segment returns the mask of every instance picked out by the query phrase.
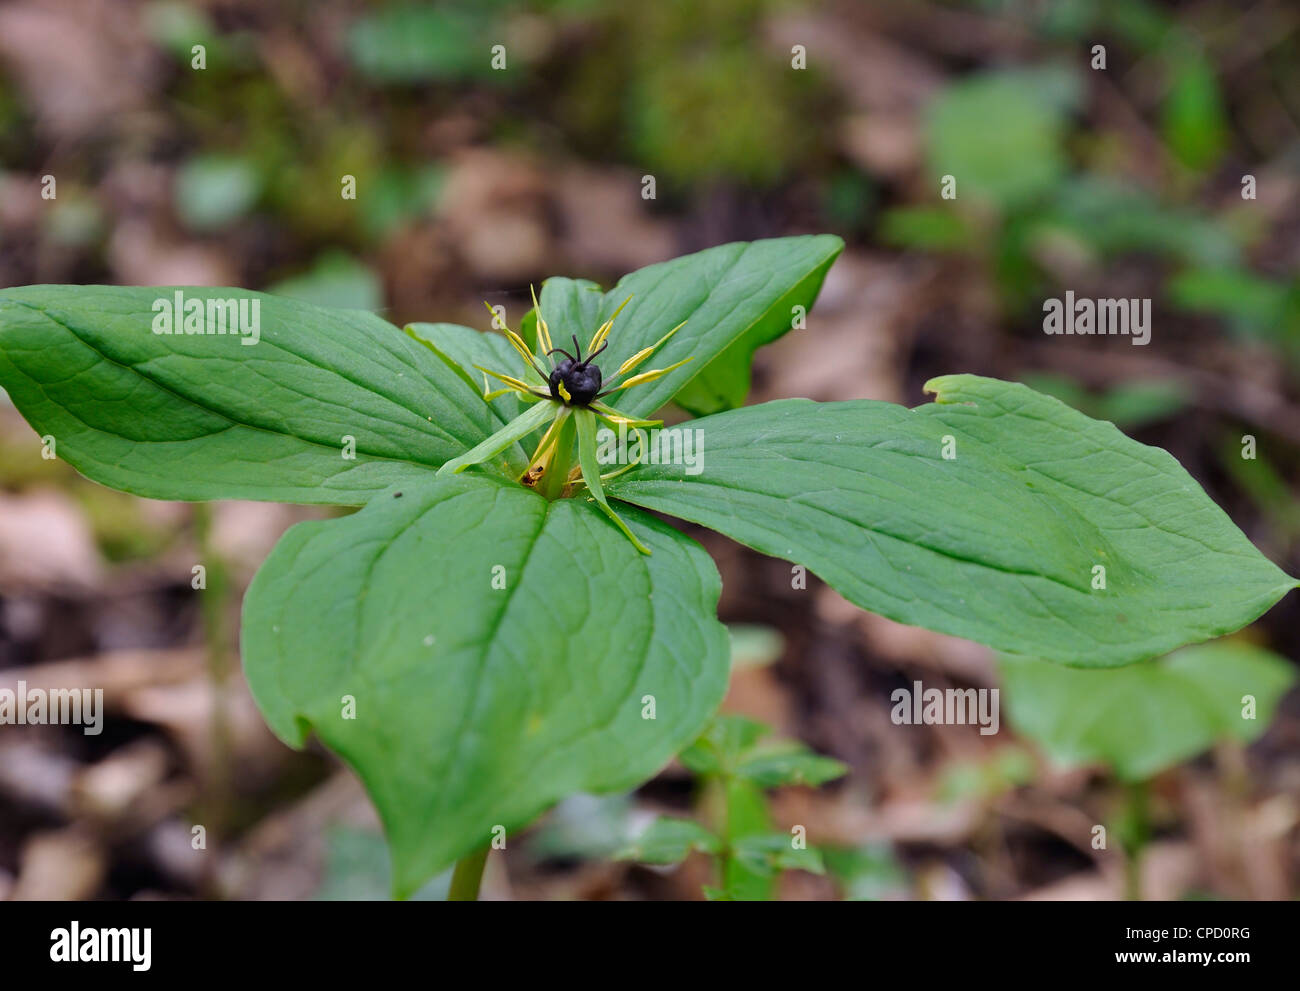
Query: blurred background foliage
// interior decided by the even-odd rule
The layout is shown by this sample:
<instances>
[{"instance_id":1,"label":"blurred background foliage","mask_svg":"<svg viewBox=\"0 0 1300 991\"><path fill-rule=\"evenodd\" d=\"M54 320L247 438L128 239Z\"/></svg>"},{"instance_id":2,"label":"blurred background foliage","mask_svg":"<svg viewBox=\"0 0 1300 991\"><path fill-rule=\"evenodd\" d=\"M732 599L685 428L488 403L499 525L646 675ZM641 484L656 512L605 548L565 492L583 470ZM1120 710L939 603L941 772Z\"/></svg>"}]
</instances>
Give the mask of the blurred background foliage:
<instances>
[{"instance_id":1,"label":"blurred background foliage","mask_svg":"<svg viewBox=\"0 0 1300 991\"><path fill-rule=\"evenodd\" d=\"M486 330L482 299L505 305L512 324L527 311L527 284L557 273L611 282L630 269L729 240L830 230L847 240L808 326L758 355L753 397L876 398L916 404L929 376L962 370L1025 381L1176 455L1269 556L1300 573L1300 13L1283 0L1053 0L658 0L471 0L262 4L249 0L13 0L0 7L0 283L232 284L380 313L393 322L452 321ZM1300 710L1288 676L1270 676L1271 729L1255 742L1197 722L1134 793L1124 789L1123 723L1097 722L1091 750L1040 717L1072 693L1070 679L1001 666L983 649L857 614L816 582L792 590L787 568L705 535L725 579L721 616L735 627L736 665L729 707L848 765L849 775L816 788L782 787L750 803L758 834L806 822L826 873L790 871L757 886L782 897L1113 897L1132 887L1112 858L1087 846L1090 823L1139 821L1149 894L1293 898L1300 861ZM311 510L221 503L208 515L110 492L77 479L0 400L0 679L53 671L71 657L113 689L111 730L101 738L0 735L0 896L184 896L380 897L387 869L364 798L323 754L291 755L267 737L234 669L239 592L280 532ZM489 866L485 892L500 897L694 897L718 879L698 852L673 868L610 859L660 814L715 822L727 804L677 764L635 796L569 799L527 837L523 853ZM1018 718L991 741L968 727L896 727L887 720L889 691L914 680L1017 689L1040 719ZM1041 303L1065 293L1153 300L1153 343L1043 336ZM1300 656L1300 610L1293 595L1217 657L1290 657ZM189 571L202 558L231 579L199 609ZM184 837L201 817L219 854L196 868Z\"/></svg>"}]
</instances>

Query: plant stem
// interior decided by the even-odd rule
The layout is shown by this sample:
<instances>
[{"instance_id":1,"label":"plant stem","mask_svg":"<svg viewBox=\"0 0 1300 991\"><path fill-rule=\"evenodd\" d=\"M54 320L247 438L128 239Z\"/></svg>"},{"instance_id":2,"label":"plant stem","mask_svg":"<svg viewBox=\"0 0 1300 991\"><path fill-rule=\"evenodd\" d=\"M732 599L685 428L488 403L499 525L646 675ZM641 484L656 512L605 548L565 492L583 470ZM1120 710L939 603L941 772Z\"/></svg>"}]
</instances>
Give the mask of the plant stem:
<instances>
[{"instance_id":1,"label":"plant stem","mask_svg":"<svg viewBox=\"0 0 1300 991\"><path fill-rule=\"evenodd\" d=\"M547 469L538 482L537 489L547 499L552 501L561 497L573 465L574 443L576 429L573 416L569 414L561 425L556 440L555 450Z\"/></svg>"},{"instance_id":2,"label":"plant stem","mask_svg":"<svg viewBox=\"0 0 1300 991\"><path fill-rule=\"evenodd\" d=\"M456 863L447 898L448 901L477 901L490 846L485 846L479 850L464 857Z\"/></svg>"},{"instance_id":3,"label":"plant stem","mask_svg":"<svg viewBox=\"0 0 1300 991\"><path fill-rule=\"evenodd\" d=\"M229 818L232 786L231 750L228 707L229 645L226 633L230 598L229 576L212 540L213 519L210 504L198 503L193 506L193 518L200 557L205 569L205 584L201 596L201 613L206 645L206 671L211 690L210 739L212 754L200 807L200 818L206 826L207 843L213 850L220 842ZM205 880L207 886L215 892L215 875L209 871ZM215 866L216 859L209 857L206 863Z\"/></svg>"},{"instance_id":4,"label":"plant stem","mask_svg":"<svg viewBox=\"0 0 1300 991\"><path fill-rule=\"evenodd\" d=\"M1126 827L1125 900L1142 900L1141 867L1142 856L1148 841L1150 828L1148 801L1149 794L1147 781L1126 783L1124 816Z\"/></svg>"}]
</instances>

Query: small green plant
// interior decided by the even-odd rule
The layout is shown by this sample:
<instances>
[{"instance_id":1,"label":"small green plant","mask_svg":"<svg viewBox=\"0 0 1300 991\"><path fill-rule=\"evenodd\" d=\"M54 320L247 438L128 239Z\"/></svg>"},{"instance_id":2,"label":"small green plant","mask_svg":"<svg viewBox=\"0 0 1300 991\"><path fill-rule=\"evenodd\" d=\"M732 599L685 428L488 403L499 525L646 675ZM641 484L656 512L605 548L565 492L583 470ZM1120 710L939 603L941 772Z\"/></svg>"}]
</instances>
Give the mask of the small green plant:
<instances>
[{"instance_id":1,"label":"small green plant","mask_svg":"<svg viewBox=\"0 0 1300 991\"><path fill-rule=\"evenodd\" d=\"M806 828L797 824L789 833L776 831L764 792L789 785L816 786L844 775L848 769L842 762L816 754L795 740L764 741L772 730L763 724L741 715L718 716L706 732L679 756L683 764L696 775L702 803L711 810L716 829L712 830L691 819L664 817L654 820L618 857L658 865L678 864L694 850L714 857L720 886L704 889L710 900L765 900L771 898L777 873L794 868L820 874L825 872L820 850L807 844Z\"/></svg>"},{"instance_id":2,"label":"small green plant","mask_svg":"<svg viewBox=\"0 0 1300 991\"><path fill-rule=\"evenodd\" d=\"M1132 898L1140 897L1139 863L1150 838L1149 783L1158 774L1222 741L1251 742L1267 729L1279 700L1297 679L1288 661L1260 647L1228 641L1185 648L1168 656L1106 671L1072 669L1025 657L1004 657L999 661L1012 724L1021 733L1037 741L1054 761L1067 765L1096 763L1108 767L1121 784L1113 828L1126 855L1127 894Z\"/></svg>"},{"instance_id":3,"label":"small green plant","mask_svg":"<svg viewBox=\"0 0 1300 991\"><path fill-rule=\"evenodd\" d=\"M242 656L249 685L272 730L295 747L313 732L358 772L381 815L392 853L394 892L405 897L458 860L451 897L475 893L486 851L568 794L622 792L645 781L700 734L721 703L730 668L727 632L715 615L721 579L702 547L648 510L695 522L816 574L861 608L1018 654L1081 667L1119 667L1235 630L1258 617L1297 583L1260 554L1174 459L1023 385L967 375L945 375L926 384L937 400L913 410L885 402L783 400L743 409L755 349L801 326L842 243L827 235L727 244L630 273L607 293L588 282L552 277L514 339L446 324L413 324L403 332L376 316L235 289L37 286L0 290L0 381L45 448L97 482L143 496L171 500L251 499L361 507L354 515L292 527L262 566L243 601ZM544 338L561 342L606 328L621 309L598 366L618 370L650 348L663 371L636 390L613 374L609 412L551 386ZM599 414L634 436L636 451L597 451L565 426ZM485 398L477 365L502 375L522 343L536 380ZM670 402L698 418L640 437L641 424ZM530 460L548 420L564 419L554 443Z\"/></svg>"}]
</instances>

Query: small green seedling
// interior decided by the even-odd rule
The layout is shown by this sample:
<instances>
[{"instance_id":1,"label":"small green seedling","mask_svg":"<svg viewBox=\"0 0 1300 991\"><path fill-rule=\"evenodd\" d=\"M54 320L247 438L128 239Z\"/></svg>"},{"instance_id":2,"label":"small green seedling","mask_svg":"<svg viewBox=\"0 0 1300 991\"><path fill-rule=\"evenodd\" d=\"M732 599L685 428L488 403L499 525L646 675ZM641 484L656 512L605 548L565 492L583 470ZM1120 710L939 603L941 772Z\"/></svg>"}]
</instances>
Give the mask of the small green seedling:
<instances>
[{"instance_id":1,"label":"small green seedling","mask_svg":"<svg viewBox=\"0 0 1300 991\"><path fill-rule=\"evenodd\" d=\"M0 381L46 451L102 484L149 498L191 501L246 499L361 507L355 515L294 526L269 556L245 595L241 647L248 684L274 733L299 748L312 732L359 773L383 821L393 858L394 893L406 897L459 860L450 897L473 894L487 852L566 795L626 791L643 783L700 734L721 703L729 672L729 639L716 614L721 578L701 546L652 512L700 524L792 565L792 589L811 571L860 608L1023 655L1081 667L1118 667L1235 630L1257 618L1297 583L1260 554L1174 459L1023 385L967 375L945 375L926 384L937 401L912 409L884 402L781 400L744 408L754 351L797 327L816 333L809 311L843 242L825 235L726 244L633 272L606 293L590 282L551 277L513 336L442 324L411 324L405 333L376 316L236 289L36 286L0 290ZM521 357L528 368L503 394L482 393L482 368L499 377ZM697 418L660 429L648 425L669 403ZM554 343L602 334L554 366ZM653 353L657 372L620 378Z\"/></svg>"},{"instance_id":2,"label":"small green seedling","mask_svg":"<svg viewBox=\"0 0 1300 991\"><path fill-rule=\"evenodd\" d=\"M719 716L704 734L680 755L681 762L697 776L703 805L711 809L717 829L711 830L693 820L665 817L654 820L618 857L656 865L678 864L694 850L715 858L720 887L705 887L705 895L712 900L764 900L772 898L775 878L779 871L797 869L819 874L825 871L820 851L808 845L805 827L797 825L788 833L776 831L764 792L774 788L797 785L816 786L842 776L849 769L839 761L816 754L796 741L764 741L771 728L740 715Z\"/></svg>"},{"instance_id":3,"label":"small green seedling","mask_svg":"<svg viewBox=\"0 0 1300 991\"><path fill-rule=\"evenodd\" d=\"M1123 786L1115 830L1125 853L1129 897L1139 897L1139 863L1150 836L1148 784L1156 775L1222 741L1253 742L1267 729L1280 699L1297 679L1288 661L1260 647L1228 641L1185 648L1165 657L1107 671L1070 669L1031 658L1004 657L999 661L1011 722L1018 732L1038 742L1050 758L1063 765L1100 764L1108 767Z\"/></svg>"}]
</instances>

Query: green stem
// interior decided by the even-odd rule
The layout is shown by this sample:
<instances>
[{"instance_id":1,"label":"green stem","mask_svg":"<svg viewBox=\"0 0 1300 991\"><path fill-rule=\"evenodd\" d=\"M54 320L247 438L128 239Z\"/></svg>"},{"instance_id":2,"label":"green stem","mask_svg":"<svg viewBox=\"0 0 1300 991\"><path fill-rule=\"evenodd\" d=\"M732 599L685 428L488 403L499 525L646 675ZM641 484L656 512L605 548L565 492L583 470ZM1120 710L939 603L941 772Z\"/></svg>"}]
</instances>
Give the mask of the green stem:
<instances>
[{"instance_id":1,"label":"green stem","mask_svg":"<svg viewBox=\"0 0 1300 991\"><path fill-rule=\"evenodd\" d=\"M1142 900L1141 867L1143 854L1150 836L1149 794L1147 781L1129 782L1125 787L1124 819L1125 823L1125 899L1135 901Z\"/></svg>"},{"instance_id":2,"label":"green stem","mask_svg":"<svg viewBox=\"0 0 1300 991\"><path fill-rule=\"evenodd\" d=\"M490 846L485 846L479 850L466 856L457 862L453 873L447 901L477 901Z\"/></svg>"},{"instance_id":3,"label":"green stem","mask_svg":"<svg viewBox=\"0 0 1300 991\"><path fill-rule=\"evenodd\" d=\"M209 848L215 848L224 833L229 812L233 780L228 705L228 690L230 645L226 634L230 596L229 576L212 540L213 519L210 504L197 502L192 509L200 560L205 569L205 587L201 594L201 612L206 645L206 671L212 692L210 736L212 758L200 806L200 818L205 823ZM215 875L206 878L209 885L215 885ZM214 865L216 861L210 857L207 862Z\"/></svg>"},{"instance_id":4,"label":"green stem","mask_svg":"<svg viewBox=\"0 0 1300 991\"><path fill-rule=\"evenodd\" d=\"M575 422L573 415L567 415L560 427L556 441L556 447L549 466L538 482L537 489L545 498L552 501L561 497L574 463Z\"/></svg>"}]
</instances>

